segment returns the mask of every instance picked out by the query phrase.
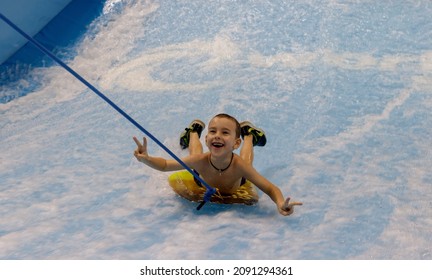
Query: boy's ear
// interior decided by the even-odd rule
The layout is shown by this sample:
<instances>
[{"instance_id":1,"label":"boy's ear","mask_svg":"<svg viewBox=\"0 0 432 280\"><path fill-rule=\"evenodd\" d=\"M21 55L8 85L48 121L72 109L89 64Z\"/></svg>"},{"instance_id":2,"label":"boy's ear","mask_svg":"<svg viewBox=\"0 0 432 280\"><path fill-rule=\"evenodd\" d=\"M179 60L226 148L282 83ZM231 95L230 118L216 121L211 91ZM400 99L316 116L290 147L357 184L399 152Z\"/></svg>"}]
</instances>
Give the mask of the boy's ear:
<instances>
[{"instance_id":1,"label":"boy's ear","mask_svg":"<svg viewBox=\"0 0 432 280\"><path fill-rule=\"evenodd\" d=\"M237 138L236 140L233 148L236 149L238 149L240 146L242 141L241 138Z\"/></svg>"}]
</instances>

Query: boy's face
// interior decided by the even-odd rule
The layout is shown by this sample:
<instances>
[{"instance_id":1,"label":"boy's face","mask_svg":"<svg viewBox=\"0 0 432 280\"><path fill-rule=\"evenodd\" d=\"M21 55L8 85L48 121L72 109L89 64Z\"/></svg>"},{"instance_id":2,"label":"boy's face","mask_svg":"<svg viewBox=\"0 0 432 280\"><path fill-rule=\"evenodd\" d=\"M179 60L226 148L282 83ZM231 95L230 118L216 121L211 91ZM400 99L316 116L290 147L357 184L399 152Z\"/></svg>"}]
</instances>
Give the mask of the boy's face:
<instances>
[{"instance_id":1,"label":"boy's face","mask_svg":"<svg viewBox=\"0 0 432 280\"><path fill-rule=\"evenodd\" d=\"M208 128L208 133L206 136L206 144L212 154L219 154L230 153L239 147L241 143L241 139L236 136L236 123L232 120L227 118L221 117L214 117L210 122Z\"/></svg>"}]
</instances>

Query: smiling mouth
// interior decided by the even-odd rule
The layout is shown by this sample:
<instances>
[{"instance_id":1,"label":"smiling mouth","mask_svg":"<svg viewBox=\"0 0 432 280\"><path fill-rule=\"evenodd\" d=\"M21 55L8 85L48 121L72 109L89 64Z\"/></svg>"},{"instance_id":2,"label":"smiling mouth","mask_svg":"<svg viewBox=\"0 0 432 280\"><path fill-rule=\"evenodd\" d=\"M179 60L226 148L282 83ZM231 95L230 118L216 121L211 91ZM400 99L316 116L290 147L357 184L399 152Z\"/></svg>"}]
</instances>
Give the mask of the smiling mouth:
<instances>
[{"instance_id":1,"label":"smiling mouth","mask_svg":"<svg viewBox=\"0 0 432 280\"><path fill-rule=\"evenodd\" d=\"M216 143L212 143L212 146L218 148L220 148L224 146L224 144L223 143L219 143L215 142Z\"/></svg>"}]
</instances>

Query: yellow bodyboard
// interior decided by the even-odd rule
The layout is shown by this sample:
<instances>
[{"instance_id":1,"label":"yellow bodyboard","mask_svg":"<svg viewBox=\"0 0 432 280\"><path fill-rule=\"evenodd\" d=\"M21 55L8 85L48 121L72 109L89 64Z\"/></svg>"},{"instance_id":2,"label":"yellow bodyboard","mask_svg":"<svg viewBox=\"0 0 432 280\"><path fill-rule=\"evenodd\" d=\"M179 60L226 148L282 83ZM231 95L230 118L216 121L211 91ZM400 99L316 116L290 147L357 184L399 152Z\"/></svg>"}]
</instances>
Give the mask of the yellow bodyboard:
<instances>
[{"instance_id":1,"label":"yellow bodyboard","mask_svg":"<svg viewBox=\"0 0 432 280\"><path fill-rule=\"evenodd\" d=\"M188 200L196 202L201 202L207 189L203 186L200 186L195 182L194 177L189 171L183 170L184 171L179 171L172 174L168 177L169 184L175 193ZM246 181L246 183L239 187L239 189L235 193L228 195L221 195L217 189L216 193L212 197L210 201L215 203L228 204L239 204L252 205L257 203L259 198L256 188L250 181Z\"/></svg>"}]
</instances>

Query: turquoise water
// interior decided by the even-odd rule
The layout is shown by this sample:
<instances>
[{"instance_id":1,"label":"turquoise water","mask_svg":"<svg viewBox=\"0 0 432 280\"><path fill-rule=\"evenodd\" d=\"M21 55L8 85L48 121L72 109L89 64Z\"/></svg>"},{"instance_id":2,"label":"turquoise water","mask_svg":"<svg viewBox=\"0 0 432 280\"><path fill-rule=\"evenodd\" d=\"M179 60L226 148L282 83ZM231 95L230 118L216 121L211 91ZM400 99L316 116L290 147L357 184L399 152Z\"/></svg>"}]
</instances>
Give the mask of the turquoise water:
<instances>
[{"instance_id":1,"label":"turquoise water","mask_svg":"<svg viewBox=\"0 0 432 280\"><path fill-rule=\"evenodd\" d=\"M278 214L272 201L263 194L257 207L207 205L200 211L195 210L196 204L178 198L167 185L167 175L148 168L133 159L134 143L131 136L143 136L140 132L59 66L35 68L31 75L0 87L3 95L19 97L0 105L0 259L432 259L432 177L431 173L432 105L432 6L429 1L367 1L363 2L343 1L137 1L108 1L103 13L70 51L68 64L116 103L180 157L187 154L178 147L178 135L195 117L207 121L216 113L227 112L241 120L250 120L266 130L268 139L267 146L256 148L255 167L288 195L304 203L293 216L283 217ZM149 143L152 155L168 156L156 145Z\"/></svg>"}]
</instances>

